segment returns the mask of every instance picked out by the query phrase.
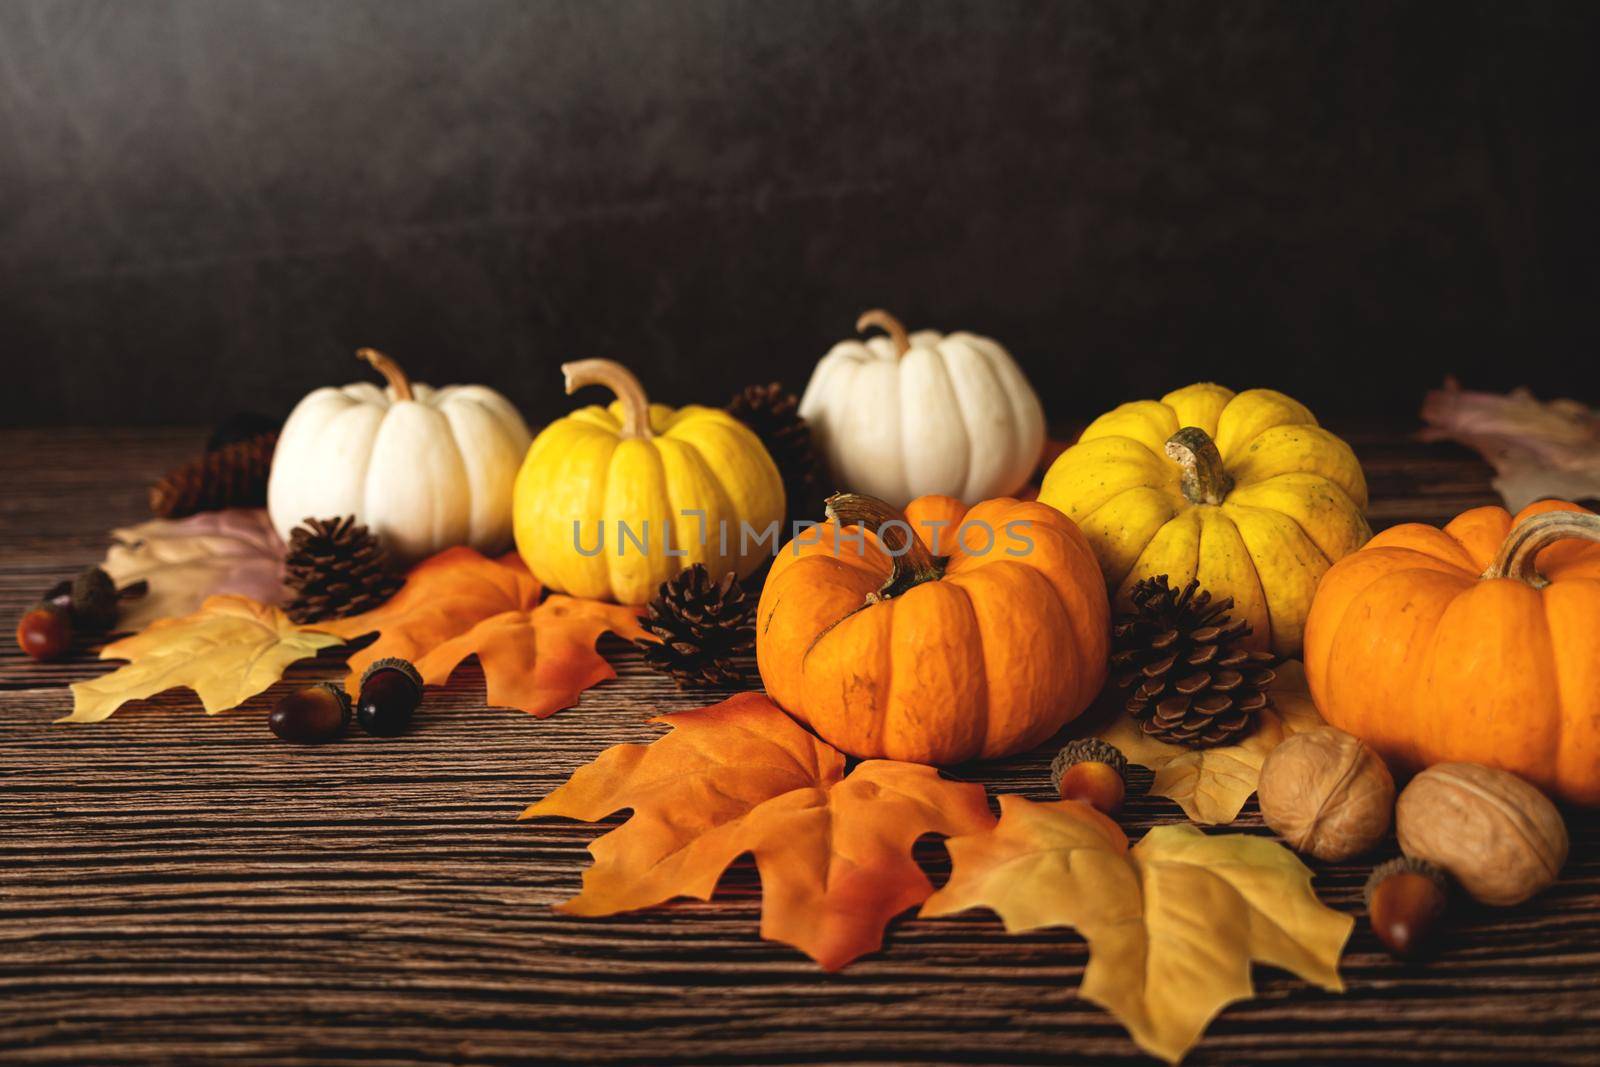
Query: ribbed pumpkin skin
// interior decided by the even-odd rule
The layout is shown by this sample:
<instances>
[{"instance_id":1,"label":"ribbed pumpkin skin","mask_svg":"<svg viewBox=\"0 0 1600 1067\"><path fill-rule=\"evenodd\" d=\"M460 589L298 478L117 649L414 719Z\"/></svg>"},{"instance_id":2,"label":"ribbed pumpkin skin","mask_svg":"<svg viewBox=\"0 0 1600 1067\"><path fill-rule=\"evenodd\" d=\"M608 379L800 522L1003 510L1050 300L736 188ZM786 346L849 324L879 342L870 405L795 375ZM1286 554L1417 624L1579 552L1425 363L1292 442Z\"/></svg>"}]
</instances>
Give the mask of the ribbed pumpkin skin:
<instances>
[{"instance_id":1,"label":"ribbed pumpkin skin","mask_svg":"<svg viewBox=\"0 0 1600 1067\"><path fill-rule=\"evenodd\" d=\"M782 519L785 502L781 476L756 435L722 410L691 405L676 409L651 404L649 416L654 438L629 438L623 435L624 407L620 401L607 407L587 406L545 427L529 448L514 484L513 511L516 547L534 575L551 590L627 604L647 603L662 582L696 563L704 563L715 580L732 571L745 578L760 565L765 552L752 541L741 541L741 522L759 532ZM639 536L649 523L649 552L619 548L619 522ZM575 538L589 549L603 533L605 548L588 556L575 547ZM673 553L669 556L661 530L670 526Z\"/></svg>"},{"instance_id":2,"label":"ribbed pumpkin skin","mask_svg":"<svg viewBox=\"0 0 1600 1067\"><path fill-rule=\"evenodd\" d=\"M511 481L531 438L518 411L501 394L481 386L449 386L438 389L411 382L412 397L402 399L391 389L360 381L349 386L317 388L294 408L279 437L268 486L268 510L279 536L287 542L294 528L307 519L352 515L382 538L390 554L400 562L413 563L456 544L467 544L489 555L504 551L512 535Z\"/></svg>"},{"instance_id":3,"label":"ribbed pumpkin skin","mask_svg":"<svg viewBox=\"0 0 1600 1067\"><path fill-rule=\"evenodd\" d=\"M1537 569L1550 583L1541 589L1514 578L1480 579L1516 521L1549 511L1583 511L1572 504L1542 500L1513 518L1501 507L1483 507L1463 513L1441 530L1418 523L1392 527L1334 566L1322 579L1306 628L1305 665L1313 698L1328 722L1369 742L1398 770L1416 770L1441 762L1470 762L1511 771L1570 803L1600 805L1600 544L1568 539L1548 546L1536 558Z\"/></svg>"},{"instance_id":4,"label":"ribbed pumpkin skin","mask_svg":"<svg viewBox=\"0 0 1600 1067\"><path fill-rule=\"evenodd\" d=\"M933 552L951 554L943 578L918 585L901 595L863 608L864 600L890 577L890 561L868 534L865 553L828 523L817 542L783 549L765 582L757 613L757 658L769 696L831 744L856 757L896 759L938 765L1009 755L1038 745L1085 709L1101 689L1108 669L1109 606L1098 566L1083 535L1072 522L1048 506L1004 498L982 502L969 511L949 497L924 497L910 503L905 513ZM979 555L987 536L976 526L965 536L970 553L954 542L961 522L983 522L996 533L993 549ZM1006 555L1026 547L1006 530L1014 520L1030 524L1019 532L1034 545L1025 556ZM946 521L935 543L928 521Z\"/></svg>"},{"instance_id":5,"label":"ribbed pumpkin skin","mask_svg":"<svg viewBox=\"0 0 1600 1067\"><path fill-rule=\"evenodd\" d=\"M1129 610L1128 592L1141 580L1165 574L1176 588L1195 577L1216 598L1233 597L1233 616L1251 623L1251 645L1290 657L1300 653L1304 622L1319 579L1331 565L1371 537L1364 515L1368 492L1359 463L1349 446L1319 425L1309 409L1284 394L1261 388L1238 393L1216 384L1198 383L1153 400L1128 402L1096 419L1047 472L1038 498L1077 521L1096 553L1117 607ZM1181 484L1181 467L1163 451L1173 435L1186 426L1198 428L1215 443L1229 487L1216 504L1190 501Z\"/></svg>"},{"instance_id":6,"label":"ribbed pumpkin skin","mask_svg":"<svg viewBox=\"0 0 1600 1067\"><path fill-rule=\"evenodd\" d=\"M991 339L963 332L920 331L909 335L910 349L898 354L888 338L841 341L820 360L800 402L799 414L807 420L838 485L881 498L898 507L921 495L946 494L971 502L1023 488L1037 464L1045 434L1044 412L1035 392L1007 350Z\"/></svg>"}]
</instances>

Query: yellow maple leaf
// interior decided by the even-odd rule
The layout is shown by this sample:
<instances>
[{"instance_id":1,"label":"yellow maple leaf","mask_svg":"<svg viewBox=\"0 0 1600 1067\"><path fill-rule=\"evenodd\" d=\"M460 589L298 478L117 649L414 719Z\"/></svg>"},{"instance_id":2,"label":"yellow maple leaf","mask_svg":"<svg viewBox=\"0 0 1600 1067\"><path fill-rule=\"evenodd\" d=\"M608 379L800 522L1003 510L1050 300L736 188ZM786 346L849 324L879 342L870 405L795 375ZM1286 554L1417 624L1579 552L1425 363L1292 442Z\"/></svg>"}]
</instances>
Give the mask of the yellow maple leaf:
<instances>
[{"instance_id":1,"label":"yellow maple leaf","mask_svg":"<svg viewBox=\"0 0 1600 1067\"><path fill-rule=\"evenodd\" d=\"M156 621L139 633L106 646L100 656L133 661L95 680L73 684L74 710L60 722L99 722L109 717L127 701L145 698L181 685L195 691L208 715L231 709L274 684L292 662L315 655L320 649L344 643L342 637L293 624L281 610L241 596L220 594L204 601L199 611L184 617Z\"/></svg>"},{"instance_id":2,"label":"yellow maple leaf","mask_svg":"<svg viewBox=\"0 0 1600 1067\"><path fill-rule=\"evenodd\" d=\"M1259 713L1259 725L1238 743L1196 750L1158 741L1146 735L1122 706L1124 695L1109 686L1094 709L1086 717L1094 728L1092 734L1119 748L1130 762L1155 771L1150 793L1174 800L1190 819L1206 825L1233 822L1248 797L1255 792L1264 758L1286 737L1325 725L1309 694L1302 662L1291 660L1276 668L1277 678L1269 687L1273 705Z\"/></svg>"},{"instance_id":3,"label":"yellow maple leaf","mask_svg":"<svg viewBox=\"0 0 1600 1067\"><path fill-rule=\"evenodd\" d=\"M1056 925L1076 927L1091 949L1079 994L1114 1013L1142 1048L1173 1063L1182 1058L1226 1004L1252 996L1251 960L1288 970L1332 992L1344 990L1336 967L1354 920L1321 904L1310 887L1311 873L1290 851L1267 838L1238 834L1210 836L1188 823L1154 828L1132 850L1117 824L1074 800L1039 804L1009 794L1000 797L1001 818L993 829L947 841L953 865L949 882L926 901L920 914L932 918L982 906L997 912L1009 933Z\"/></svg>"}]
</instances>

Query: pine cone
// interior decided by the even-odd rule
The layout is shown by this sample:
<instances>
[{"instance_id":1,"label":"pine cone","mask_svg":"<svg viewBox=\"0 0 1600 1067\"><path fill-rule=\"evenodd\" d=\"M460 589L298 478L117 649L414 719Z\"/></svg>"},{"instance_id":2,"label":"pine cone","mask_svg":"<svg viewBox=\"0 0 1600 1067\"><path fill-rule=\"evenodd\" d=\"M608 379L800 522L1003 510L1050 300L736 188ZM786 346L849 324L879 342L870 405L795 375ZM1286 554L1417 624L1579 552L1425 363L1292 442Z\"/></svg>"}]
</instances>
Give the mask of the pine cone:
<instances>
[{"instance_id":1,"label":"pine cone","mask_svg":"<svg viewBox=\"0 0 1600 1067\"><path fill-rule=\"evenodd\" d=\"M391 571L388 555L376 536L350 516L333 519L308 519L292 531L286 554L286 584L292 594L284 609L293 621L302 624L356 615L377 608L391 598L403 582L401 577Z\"/></svg>"},{"instance_id":2,"label":"pine cone","mask_svg":"<svg viewBox=\"0 0 1600 1067\"><path fill-rule=\"evenodd\" d=\"M680 688L743 684L747 673L733 658L752 653L755 644L754 615L757 600L741 586L732 572L713 583L704 564L696 564L661 585L641 622L644 629L660 638L659 642L641 640L636 642L648 667L674 676Z\"/></svg>"},{"instance_id":3,"label":"pine cone","mask_svg":"<svg viewBox=\"0 0 1600 1067\"><path fill-rule=\"evenodd\" d=\"M1181 592L1171 589L1165 574L1136 583L1131 595L1136 611L1118 615L1113 628L1112 678L1119 687L1133 689L1125 705L1146 734L1163 741L1193 748L1211 747L1239 739L1255 727L1258 713L1272 703L1265 689L1275 678L1273 655L1245 648L1243 642L1252 630L1245 620L1230 621L1231 597L1213 603L1208 592L1199 591L1198 580L1191 580Z\"/></svg>"},{"instance_id":4,"label":"pine cone","mask_svg":"<svg viewBox=\"0 0 1600 1067\"><path fill-rule=\"evenodd\" d=\"M200 512L239 507L260 507L265 505L267 483L277 438L277 432L268 432L209 452L171 471L151 488L149 498L152 513L163 518L179 518Z\"/></svg>"},{"instance_id":5,"label":"pine cone","mask_svg":"<svg viewBox=\"0 0 1600 1067\"><path fill-rule=\"evenodd\" d=\"M820 519L823 511L822 466L808 423L798 413L798 399L778 382L747 387L733 398L726 409L757 435L771 456L783 479L789 519Z\"/></svg>"}]
</instances>

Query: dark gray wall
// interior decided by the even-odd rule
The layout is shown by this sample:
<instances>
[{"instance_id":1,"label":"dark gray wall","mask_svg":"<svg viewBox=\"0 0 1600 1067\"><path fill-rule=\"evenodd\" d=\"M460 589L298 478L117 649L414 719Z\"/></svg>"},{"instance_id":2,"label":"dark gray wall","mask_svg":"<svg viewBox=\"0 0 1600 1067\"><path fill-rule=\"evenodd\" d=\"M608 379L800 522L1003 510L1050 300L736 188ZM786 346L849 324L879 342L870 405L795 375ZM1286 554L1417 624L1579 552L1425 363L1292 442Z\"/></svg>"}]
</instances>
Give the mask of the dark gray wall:
<instances>
[{"instance_id":1,"label":"dark gray wall","mask_svg":"<svg viewBox=\"0 0 1600 1067\"><path fill-rule=\"evenodd\" d=\"M426 380L479 380L502 388L536 420L564 411L555 364L582 355L627 359L664 400L719 400L743 382L775 376L801 387L813 363L866 306L885 305L915 324L986 331L1013 347L1058 420L1203 377L1286 388L1323 412L1414 411L1422 391L1453 370L1473 385L1595 396L1596 312L1596 49L1600 4L1340 3L658 2L244 2L9 2L0 5L0 347L11 384L0 391L4 422L206 422L237 408L284 411L311 386L360 377L353 347L384 346Z\"/></svg>"}]
</instances>

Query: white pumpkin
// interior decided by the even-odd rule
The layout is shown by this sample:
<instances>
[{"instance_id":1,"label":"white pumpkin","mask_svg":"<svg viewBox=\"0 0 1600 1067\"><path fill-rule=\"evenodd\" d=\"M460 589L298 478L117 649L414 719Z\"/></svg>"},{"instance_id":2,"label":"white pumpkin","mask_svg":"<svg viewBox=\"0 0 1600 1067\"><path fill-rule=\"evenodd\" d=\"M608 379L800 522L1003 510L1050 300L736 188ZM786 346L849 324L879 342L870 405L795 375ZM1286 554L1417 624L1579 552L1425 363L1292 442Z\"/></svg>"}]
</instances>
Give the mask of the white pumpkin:
<instances>
[{"instance_id":1,"label":"white pumpkin","mask_svg":"<svg viewBox=\"0 0 1600 1067\"><path fill-rule=\"evenodd\" d=\"M302 399L283 426L276 448L268 484L268 510L277 533L287 541L293 528L307 519L353 515L377 534L399 563L412 563L451 546L465 544L492 555L508 549L512 533L512 491L516 473L532 439L527 426L513 405L497 392L479 385L453 385L438 389L410 381L392 360L370 348L356 353L386 377L387 390L366 382L317 389Z\"/></svg>"},{"instance_id":2,"label":"white pumpkin","mask_svg":"<svg viewBox=\"0 0 1600 1067\"><path fill-rule=\"evenodd\" d=\"M1007 351L994 340L968 333L907 332L892 315L877 309L859 317L857 331L880 325L889 336L840 342L819 361L801 401L798 413L807 420L836 480L833 488L875 496L899 507L925 494L949 495L969 504L1019 491L1036 468L1044 442L1044 415L1037 395Z\"/></svg>"}]
</instances>

